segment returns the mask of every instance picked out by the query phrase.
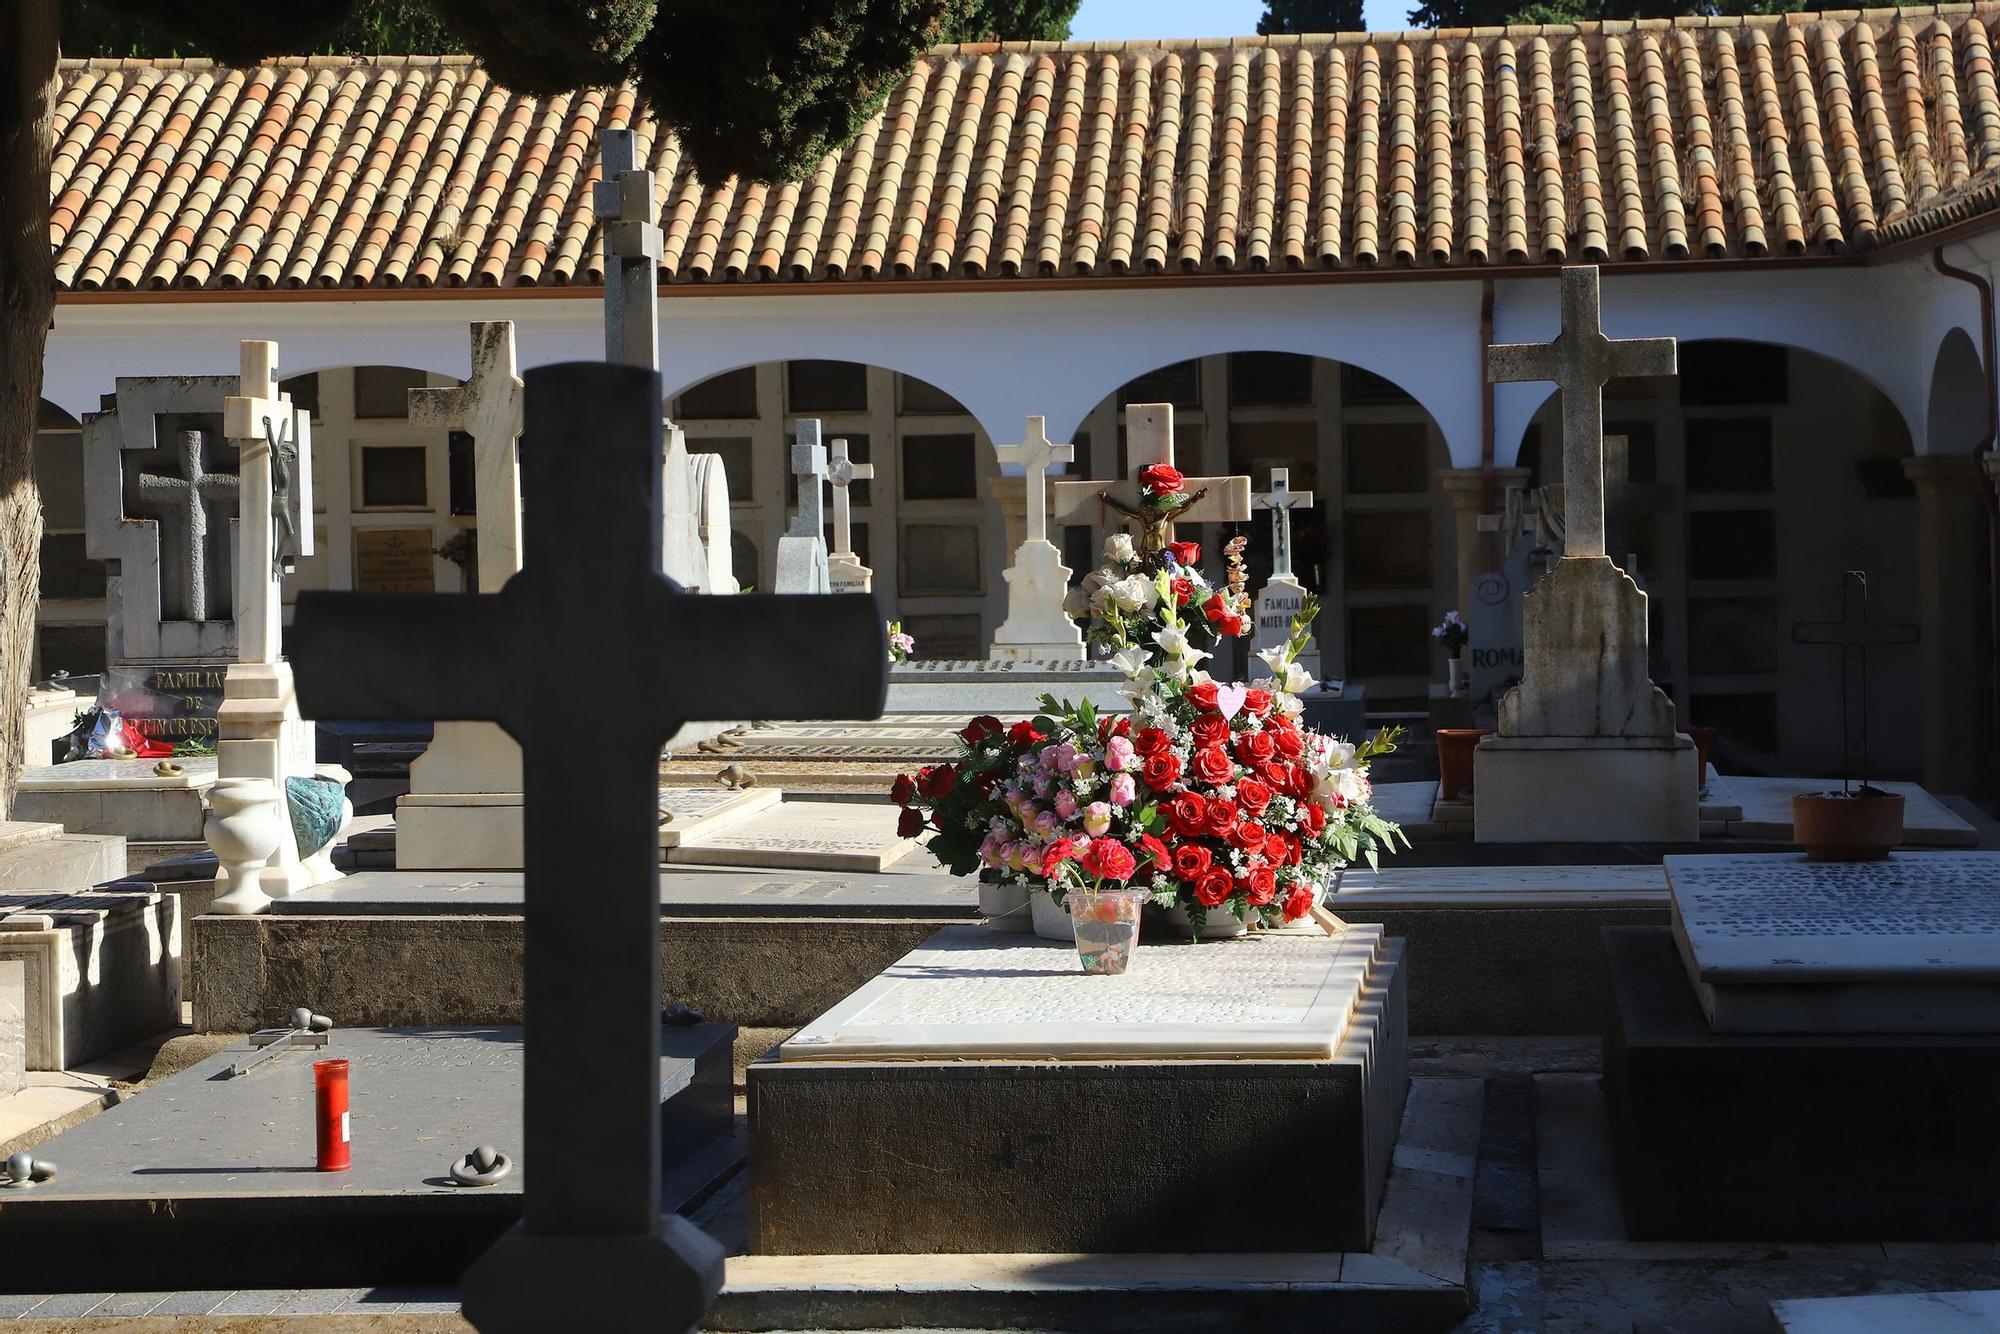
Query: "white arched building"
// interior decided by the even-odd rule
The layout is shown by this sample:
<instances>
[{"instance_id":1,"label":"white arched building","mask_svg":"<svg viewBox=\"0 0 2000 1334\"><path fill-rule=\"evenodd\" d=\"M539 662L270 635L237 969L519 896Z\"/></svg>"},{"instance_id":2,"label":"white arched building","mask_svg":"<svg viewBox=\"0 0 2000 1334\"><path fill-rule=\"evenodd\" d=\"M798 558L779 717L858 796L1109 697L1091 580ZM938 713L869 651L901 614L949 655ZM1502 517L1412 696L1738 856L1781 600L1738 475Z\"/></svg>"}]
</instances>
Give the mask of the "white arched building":
<instances>
[{"instance_id":1,"label":"white arched building","mask_svg":"<svg viewBox=\"0 0 2000 1334\"><path fill-rule=\"evenodd\" d=\"M1319 498L1300 535L1302 573L1326 594L1320 642L1331 667L1417 709L1440 666L1424 632L1494 557L1477 519L1557 460L1548 385L1484 385L1483 347L1553 337L1562 263L1601 263L1607 333L1682 339L1680 377L1611 386L1605 413L1658 507L1642 570L1656 602L1656 672L1694 721L1716 725L1749 760L1824 771L1839 761L1837 665L1790 643L1791 622L1837 616L1840 571L1869 568L1879 617L1922 621L1923 647L1877 656L1876 758L1948 792L1993 788L1993 280L2000 249L2000 113L1985 6L1394 35L945 48L927 55L853 144L798 182L702 186L622 89L520 99L457 58L288 61L236 72L188 62L92 62L64 67L53 190L60 297L45 370L50 548L42 665L83 670L101 610L71 517L74 424L121 375L230 372L240 338L277 339L295 391L316 393L321 542L299 585L367 584L365 548L476 526L448 444L400 419L403 389L465 375L469 320L513 319L523 366L601 355L601 254L589 198L596 129L633 123L657 172L665 244L659 314L669 412L729 466L741 580L768 587L788 504L785 439L796 416L817 416L877 467L854 511L885 609L941 653L979 655L1005 612L1002 571L1019 530L1021 491L992 454L1037 413L1093 477L1120 471L1120 402L1175 401L1182 459L1205 473L1285 467ZM1071 565L1089 560L1098 534L1070 531ZM460 587L461 568L438 556L434 586Z\"/></svg>"}]
</instances>

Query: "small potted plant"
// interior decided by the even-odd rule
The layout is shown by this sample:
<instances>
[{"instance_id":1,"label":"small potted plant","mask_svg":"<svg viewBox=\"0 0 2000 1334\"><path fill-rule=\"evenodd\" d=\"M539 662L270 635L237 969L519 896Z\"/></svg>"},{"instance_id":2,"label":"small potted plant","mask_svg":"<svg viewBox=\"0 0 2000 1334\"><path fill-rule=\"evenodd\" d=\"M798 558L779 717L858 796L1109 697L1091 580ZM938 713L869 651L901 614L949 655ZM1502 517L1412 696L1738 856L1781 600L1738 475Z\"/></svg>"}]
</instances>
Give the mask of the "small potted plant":
<instances>
[{"instance_id":1,"label":"small potted plant","mask_svg":"<svg viewBox=\"0 0 2000 1334\"><path fill-rule=\"evenodd\" d=\"M1804 850L1808 861L1860 861L1884 859L1903 840L1905 797L1867 782L1850 783L1844 780L1841 788L1795 795L1793 799L1794 842Z\"/></svg>"},{"instance_id":2,"label":"small potted plant","mask_svg":"<svg viewBox=\"0 0 2000 1334\"><path fill-rule=\"evenodd\" d=\"M1905 798L1871 783L1866 652L1870 644L1910 644L1917 641L1918 627L1909 623L1874 623L1868 615L1868 578L1865 571L1849 570L1842 577L1844 616L1841 622L1803 622L1793 625L1793 643L1838 647L1841 652L1841 734L1844 745L1841 788L1796 794L1793 799L1794 841L1811 861L1859 861L1884 859L1903 839Z\"/></svg>"},{"instance_id":3,"label":"small potted plant","mask_svg":"<svg viewBox=\"0 0 2000 1334\"><path fill-rule=\"evenodd\" d=\"M1453 695L1463 694L1467 688L1466 668L1463 654L1469 640L1469 632L1458 611L1454 609L1446 613L1442 621L1430 632L1442 647L1446 655L1448 674L1448 690Z\"/></svg>"}]
</instances>

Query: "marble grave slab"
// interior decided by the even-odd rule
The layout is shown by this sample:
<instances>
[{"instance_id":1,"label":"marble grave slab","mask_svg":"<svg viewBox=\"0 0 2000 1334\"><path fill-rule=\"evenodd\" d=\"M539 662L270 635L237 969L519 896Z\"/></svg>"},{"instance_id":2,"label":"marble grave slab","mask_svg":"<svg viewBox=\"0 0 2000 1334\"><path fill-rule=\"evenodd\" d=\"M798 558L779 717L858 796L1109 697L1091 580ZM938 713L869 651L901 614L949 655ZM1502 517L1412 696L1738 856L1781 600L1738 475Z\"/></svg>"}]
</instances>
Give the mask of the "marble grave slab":
<instances>
[{"instance_id":1,"label":"marble grave slab","mask_svg":"<svg viewBox=\"0 0 2000 1334\"><path fill-rule=\"evenodd\" d=\"M1072 946L969 927L946 928L781 1045L780 1061L972 1059L1331 1059L1384 945L1381 926L1357 924L1338 938L1309 932L1274 932L1196 946L1141 948L1129 973L1115 980L1084 975Z\"/></svg>"},{"instance_id":2,"label":"marble grave slab","mask_svg":"<svg viewBox=\"0 0 2000 1334\"><path fill-rule=\"evenodd\" d=\"M1675 941L1714 1031L1721 1033L2000 1033L2000 853L1897 853L1877 862L1811 863L1801 854L1669 857L1665 859Z\"/></svg>"},{"instance_id":3,"label":"marble grave slab","mask_svg":"<svg viewBox=\"0 0 2000 1334\"><path fill-rule=\"evenodd\" d=\"M156 759L90 759L23 770L11 816L17 820L56 822L72 833L121 834L135 841L200 841L204 816L201 797L217 779L217 758L211 756L174 759L184 772L177 775L155 774Z\"/></svg>"},{"instance_id":4,"label":"marble grave slab","mask_svg":"<svg viewBox=\"0 0 2000 1334\"><path fill-rule=\"evenodd\" d=\"M899 811L885 800L881 803L790 801L770 806L751 817L721 827L695 829L663 854L670 865L712 865L867 871L882 871L918 848L917 842L896 836Z\"/></svg>"}]
</instances>

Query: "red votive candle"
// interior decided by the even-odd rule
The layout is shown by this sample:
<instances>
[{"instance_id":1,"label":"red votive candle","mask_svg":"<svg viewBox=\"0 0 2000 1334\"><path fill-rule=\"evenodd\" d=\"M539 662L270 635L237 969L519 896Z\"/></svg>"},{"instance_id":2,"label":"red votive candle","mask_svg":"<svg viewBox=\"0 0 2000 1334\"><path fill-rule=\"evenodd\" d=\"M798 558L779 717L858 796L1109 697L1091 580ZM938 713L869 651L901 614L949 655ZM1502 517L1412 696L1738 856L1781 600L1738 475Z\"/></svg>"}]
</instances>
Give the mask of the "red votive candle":
<instances>
[{"instance_id":1,"label":"red votive candle","mask_svg":"<svg viewBox=\"0 0 2000 1334\"><path fill-rule=\"evenodd\" d=\"M323 1059L313 1065L316 1101L317 1149L317 1170L325 1172L339 1172L350 1170L349 1063L347 1059Z\"/></svg>"}]
</instances>

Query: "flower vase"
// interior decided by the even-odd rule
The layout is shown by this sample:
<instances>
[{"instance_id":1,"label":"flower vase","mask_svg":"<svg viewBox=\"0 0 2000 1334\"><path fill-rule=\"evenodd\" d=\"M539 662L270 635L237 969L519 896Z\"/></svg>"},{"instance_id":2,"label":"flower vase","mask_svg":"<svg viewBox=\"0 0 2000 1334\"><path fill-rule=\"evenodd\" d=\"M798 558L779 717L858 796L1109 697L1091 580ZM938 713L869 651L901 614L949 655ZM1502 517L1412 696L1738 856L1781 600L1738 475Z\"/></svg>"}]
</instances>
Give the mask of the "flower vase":
<instances>
[{"instance_id":1,"label":"flower vase","mask_svg":"<svg viewBox=\"0 0 2000 1334\"><path fill-rule=\"evenodd\" d=\"M1166 921L1173 927L1173 938L1186 939L1191 934L1202 940L1228 939L1248 935L1249 926L1237 919L1226 906L1208 909L1204 925L1196 933L1192 921L1184 908L1177 906L1165 912Z\"/></svg>"},{"instance_id":2,"label":"flower vase","mask_svg":"<svg viewBox=\"0 0 2000 1334\"><path fill-rule=\"evenodd\" d=\"M987 927L991 930L1014 933L1025 933L1034 930L1027 889L1018 883L991 883L983 882L978 885L979 910Z\"/></svg>"},{"instance_id":3,"label":"flower vase","mask_svg":"<svg viewBox=\"0 0 2000 1334\"><path fill-rule=\"evenodd\" d=\"M1037 889L1030 892L1028 898L1032 930L1037 937L1073 944L1074 940L1073 924L1067 910L1055 902L1047 890Z\"/></svg>"},{"instance_id":4,"label":"flower vase","mask_svg":"<svg viewBox=\"0 0 2000 1334\"><path fill-rule=\"evenodd\" d=\"M1455 696L1465 693L1468 687L1467 667L1462 654L1454 654L1447 659L1448 679L1448 693Z\"/></svg>"},{"instance_id":5,"label":"flower vase","mask_svg":"<svg viewBox=\"0 0 2000 1334\"><path fill-rule=\"evenodd\" d=\"M219 780L209 789L204 834L222 869L217 881L226 882L227 890L211 902L207 910L214 914L243 915L261 912L272 901L259 884L259 873L277 851L281 840L280 805L277 786L265 778L229 778Z\"/></svg>"}]
</instances>

